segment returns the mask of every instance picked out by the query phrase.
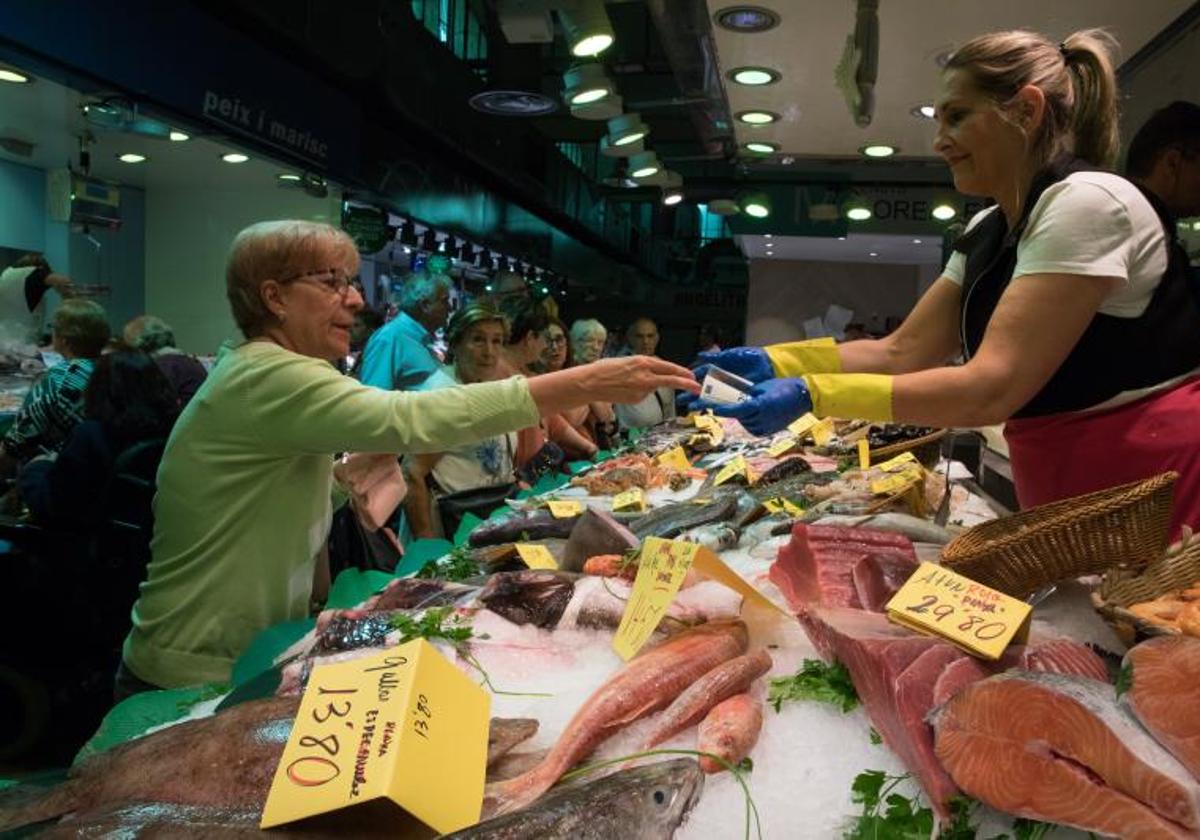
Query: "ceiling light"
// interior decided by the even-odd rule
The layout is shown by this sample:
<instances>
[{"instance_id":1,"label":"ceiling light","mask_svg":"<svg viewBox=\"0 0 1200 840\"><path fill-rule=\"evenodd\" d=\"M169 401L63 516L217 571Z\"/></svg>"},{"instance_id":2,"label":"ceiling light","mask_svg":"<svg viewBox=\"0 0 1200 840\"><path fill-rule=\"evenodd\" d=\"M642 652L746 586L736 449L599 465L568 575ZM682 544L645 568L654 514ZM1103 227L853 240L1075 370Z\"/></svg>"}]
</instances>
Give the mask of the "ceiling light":
<instances>
[{"instance_id":1,"label":"ceiling light","mask_svg":"<svg viewBox=\"0 0 1200 840\"><path fill-rule=\"evenodd\" d=\"M847 210L846 213L847 218L854 221L864 221L870 219L872 215L870 209L863 207L852 207Z\"/></svg>"},{"instance_id":2,"label":"ceiling light","mask_svg":"<svg viewBox=\"0 0 1200 840\"><path fill-rule=\"evenodd\" d=\"M578 57L587 57L597 55L610 47L614 40L614 32L605 9L604 0L578 0L568 9L559 9L559 15L571 53Z\"/></svg>"},{"instance_id":3,"label":"ceiling light","mask_svg":"<svg viewBox=\"0 0 1200 840\"><path fill-rule=\"evenodd\" d=\"M768 233L763 235L765 239L769 239L773 238L773 234Z\"/></svg>"},{"instance_id":4,"label":"ceiling light","mask_svg":"<svg viewBox=\"0 0 1200 840\"><path fill-rule=\"evenodd\" d=\"M780 147L779 144L761 141L755 141L744 144L743 148L751 152L758 154L771 154L779 151Z\"/></svg>"},{"instance_id":5,"label":"ceiling light","mask_svg":"<svg viewBox=\"0 0 1200 840\"><path fill-rule=\"evenodd\" d=\"M933 119L935 116L935 109L933 105L925 104L913 107L910 112L913 116L922 119Z\"/></svg>"},{"instance_id":6,"label":"ceiling light","mask_svg":"<svg viewBox=\"0 0 1200 840\"><path fill-rule=\"evenodd\" d=\"M635 179L647 179L660 171L661 166L654 151L645 151L630 157L629 162L630 175Z\"/></svg>"},{"instance_id":7,"label":"ceiling light","mask_svg":"<svg viewBox=\"0 0 1200 840\"><path fill-rule=\"evenodd\" d=\"M186 141L190 139L191 136L181 131L172 129L169 133L169 141L178 142Z\"/></svg>"},{"instance_id":8,"label":"ceiling light","mask_svg":"<svg viewBox=\"0 0 1200 840\"><path fill-rule=\"evenodd\" d=\"M898 150L896 147L884 144L872 144L860 147L860 152L867 157L876 158L883 158L893 156Z\"/></svg>"},{"instance_id":9,"label":"ceiling light","mask_svg":"<svg viewBox=\"0 0 1200 840\"><path fill-rule=\"evenodd\" d=\"M673 206L681 203L684 197L682 191L676 189L667 191L664 193L662 201L665 206Z\"/></svg>"},{"instance_id":10,"label":"ceiling light","mask_svg":"<svg viewBox=\"0 0 1200 840\"><path fill-rule=\"evenodd\" d=\"M627 158L646 150L642 139L622 145L613 145L608 135L600 137L599 149L602 154L608 157L621 158Z\"/></svg>"},{"instance_id":11,"label":"ceiling light","mask_svg":"<svg viewBox=\"0 0 1200 840\"><path fill-rule=\"evenodd\" d=\"M772 69L761 67L741 67L730 71L726 77L738 84L749 86L760 86L772 84L780 80L782 74Z\"/></svg>"},{"instance_id":12,"label":"ceiling light","mask_svg":"<svg viewBox=\"0 0 1200 840\"><path fill-rule=\"evenodd\" d=\"M876 252L871 251L873 252L869 252L869 256L872 257L877 257L880 255Z\"/></svg>"},{"instance_id":13,"label":"ceiling light","mask_svg":"<svg viewBox=\"0 0 1200 840\"><path fill-rule=\"evenodd\" d=\"M922 244L922 240L920 239L913 239L911 243L919 245Z\"/></svg>"},{"instance_id":14,"label":"ceiling light","mask_svg":"<svg viewBox=\"0 0 1200 840\"><path fill-rule=\"evenodd\" d=\"M956 208L947 203L940 203L932 209L931 213L934 218L942 221L946 221L954 218L957 214Z\"/></svg>"},{"instance_id":15,"label":"ceiling light","mask_svg":"<svg viewBox=\"0 0 1200 840\"><path fill-rule=\"evenodd\" d=\"M582 104L570 104L570 112L573 117L580 119L596 121L606 121L621 115L623 111L623 100L621 96L615 94L611 94L601 99Z\"/></svg>"},{"instance_id":16,"label":"ceiling light","mask_svg":"<svg viewBox=\"0 0 1200 840\"><path fill-rule=\"evenodd\" d=\"M624 146L642 139L649 133L649 129L636 112L623 114L608 121L607 126L609 143L613 146Z\"/></svg>"},{"instance_id":17,"label":"ceiling light","mask_svg":"<svg viewBox=\"0 0 1200 840\"><path fill-rule=\"evenodd\" d=\"M0 66L0 81L21 84L30 83L33 79L26 74L7 66Z\"/></svg>"},{"instance_id":18,"label":"ceiling light","mask_svg":"<svg viewBox=\"0 0 1200 840\"><path fill-rule=\"evenodd\" d=\"M719 10L714 17L719 26L732 31L742 33L756 33L766 31L778 25L780 21L779 15L770 9L749 5L736 5Z\"/></svg>"},{"instance_id":19,"label":"ceiling light","mask_svg":"<svg viewBox=\"0 0 1200 840\"><path fill-rule=\"evenodd\" d=\"M838 242L839 241L845 241L846 239L846 237L844 236L841 236L837 237Z\"/></svg>"},{"instance_id":20,"label":"ceiling light","mask_svg":"<svg viewBox=\"0 0 1200 840\"><path fill-rule=\"evenodd\" d=\"M772 112L759 110L746 111L740 112L735 116L741 122L752 125L764 125L772 123L776 121L780 118L778 114Z\"/></svg>"},{"instance_id":21,"label":"ceiling light","mask_svg":"<svg viewBox=\"0 0 1200 840\"><path fill-rule=\"evenodd\" d=\"M221 160L228 163L234 164L243 163L249 160L249 156L242 153L234 152L221 154Z\"/></svg>"},{"instance_id":22,"label":"ceiling light","mask_svg":"<svg viewBox=\"0 0 1200 840\"><path fill-rule=\"evenodd\" d=\"M284 182L299 182L302 180L300 175L292 173L280 173L277 177L278 180Z\"/></svg>"},{"instance_id":23,"label":"ceiling light","mask_svg":"<svg viewBox=\"0 0 1200 840\"><path fill-rule=\"evenodd\" d=\"M593 104L615 93L613 84L605 72L603 66L597 63L587 63L572 68L564 74L564 99L570 106Z\"/></svg>"},{"instance_id":24,"label":"ceiling light","mask_svg":"<svg viewBox=\"0 0 1200 840\"><path fill-rule=\"evenodd\" d=\"M1200 231L1200 221L1193 221L1191 227L1193 231Z\"/></svg>"},{"instance_id":25,"label":"ceiling light","mask_svg":"<svg viewBox=\"0 0 1200 840\"><path fill-rule=\"evenodd\" d=\"M118 155L117 154L117 159L124 163L131 164L141 163L147 160L147 156L136 153L123 153Z\"/></svg>"},{"instance_id":26,"label":"ceiling light","mask_svg":"<svg viewBox=\"0 0 1200 840\"><path fill-rule=\"evenodd\" d=\"M741 211L752 218L760 219L767 218L771 212L771 204L769 196L763 192L753 192L739 196L738 204Z\"/></svg>"}]
</instances>

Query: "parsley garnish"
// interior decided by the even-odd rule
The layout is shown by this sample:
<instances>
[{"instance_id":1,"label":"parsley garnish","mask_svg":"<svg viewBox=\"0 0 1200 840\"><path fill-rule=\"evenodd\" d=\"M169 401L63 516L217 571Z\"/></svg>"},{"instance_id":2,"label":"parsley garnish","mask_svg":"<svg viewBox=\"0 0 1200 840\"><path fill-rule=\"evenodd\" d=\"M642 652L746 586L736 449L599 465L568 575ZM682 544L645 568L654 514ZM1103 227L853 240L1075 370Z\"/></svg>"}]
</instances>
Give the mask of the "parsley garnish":
<instances>
[{"instance_id":1,"label":"parsley garnish","mask_svg":"<svg viewBox=\"0 0 1200 840\"><path fill-rule=\"evenodd\" d=\"M858 705L859 700L848 672L841 663L827 664L817 660L806 659L801 669L794 676L770 679L768 700L779 713L784 702L796 700L813 700L830 703L841 708L842 712L849 712Z\"/></svg>"},{"instance_id":2,"label":"parsley garnish","mask_svg":"<svg viewBox=\"0 0 1200 840\"><path fill-rule=\"evenodd\" d=\"M1133 677L1133 668L1132 663L1127 663L1122 665L1117 677L1115 684L1115 693L1116 697L1120 697L1132 687Z\"/></svg>"},{"instance_id":3,"label":"parsley garnish","mask_svg":"<svg viewBox=\"0 0 1200 840\"><path fill-rule=\"evenodd\" d=\"M876 729L872 727L869 732L870 743L874 745L878 745L882 743L882 739L880 733Z\"/></svg>"},{"instance_id":4,"label":"parsley garnish","mask_svg":"<svg viewBox=\"0 0 1200 840\"><path fill-rule=\"evenodd\" d=\"M476 576L480 573L479 566L472 557L468 546L456 546L446 555L430 562L420 569L416 576L420 578L433 578L450 581L459 581Z\"/></svg>"},{"instance_id":5,"label":"parsley garnish","mask_svg":"<svg viewBox=\"0 0 1200 840\"><path fill-rule=\"evenodd\" d=\"M451 607L441 607L427 610L417 619L405 613L397 613L391 616L390 625L401 632L402 636L397 644L402 644L417 638L424 638L429 640L442 639L456 646L469 640L473 634L471 627L461 624L457 615Z\"/></svg>"},{"instance_id":6,"label":"parsley garnish","mask_svg":"<svg viewBox=\"0 0 1200 840\"><path fill-rule=\"evenodd\" d=\"M856 777L852 786L852 801L862 805L862 813L853 819L843 836L844 840L928 840L934 829L934 818L931 809L921 806L918 797L909 798L892 791L910 775L892 776L876 770L868 770ZM970 823L970 817L976 803L967 797L959 796L950 801L951 820L937 835L940 840L974 840L977 831Z\"/></svg>"},{"instance_id":7,"label":"parsley garnish","mask_svg":"<svg viewBox=\"0 0 1200 840\"><path fill-rule=\"evenodd\" d=\"M1053 829L1054 824L1022 818L1017 818L1013 824L1013 833L1015 840L1041 840Z\"/></svg>"}]
</instances>

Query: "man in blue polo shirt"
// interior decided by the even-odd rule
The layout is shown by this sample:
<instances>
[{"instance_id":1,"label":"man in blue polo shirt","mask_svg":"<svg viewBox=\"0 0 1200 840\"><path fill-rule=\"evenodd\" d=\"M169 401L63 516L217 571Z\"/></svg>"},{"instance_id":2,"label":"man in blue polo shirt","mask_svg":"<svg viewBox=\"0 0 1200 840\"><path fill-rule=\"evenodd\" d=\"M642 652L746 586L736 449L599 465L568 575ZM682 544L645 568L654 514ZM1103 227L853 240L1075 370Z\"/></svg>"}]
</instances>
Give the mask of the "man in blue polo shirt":
<instances>
[{"instance_id":1,"label":"man in blue polo shirt","mask_svg":"<svg viewBox=\"0 0 1200 840\"><path fill-rule=\"evenodd\" d=\"M441 364L432 351L434 332L445 324L450 308L450 280L446 275L422 273L411 276L400 291L398 315L372 335L363 352L360 380L365 384L388 390L418 390L431 375L440 370Z\"/></svg>"}]
</instances>

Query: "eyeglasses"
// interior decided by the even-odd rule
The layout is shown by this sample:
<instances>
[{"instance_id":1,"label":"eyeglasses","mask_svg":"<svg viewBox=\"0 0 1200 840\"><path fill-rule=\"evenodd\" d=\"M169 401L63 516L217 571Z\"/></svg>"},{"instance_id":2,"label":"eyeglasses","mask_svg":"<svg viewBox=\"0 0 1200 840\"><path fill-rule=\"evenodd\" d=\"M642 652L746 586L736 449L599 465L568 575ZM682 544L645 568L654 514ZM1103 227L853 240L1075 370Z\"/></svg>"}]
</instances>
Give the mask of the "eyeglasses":
<instances>
[{"instance_id":1,"label":"eyeglasses","mask_svg":"<svg viewBox=\"0 0 1200 840\"><path fill-rule=\"evenodd\" d=\"M551 346L565 345L568 342L565 336L560 335L558 336L545 336L546 345Z\"/></svg>"},{"instance_id":2,"label":"eyeglasses","mask_svg":"<svg viewBox=\"0 0 1200 840\"><path fill-rule=\"evenodd\" d=\"M318 283L331 293L345 299L351 287L358 288L355 282L356 278L340 272L336 269L328 269L324 270L305 272L283 278L278 282L284 284L304 280L312 280Z\"/></svg>"}]
</instances>

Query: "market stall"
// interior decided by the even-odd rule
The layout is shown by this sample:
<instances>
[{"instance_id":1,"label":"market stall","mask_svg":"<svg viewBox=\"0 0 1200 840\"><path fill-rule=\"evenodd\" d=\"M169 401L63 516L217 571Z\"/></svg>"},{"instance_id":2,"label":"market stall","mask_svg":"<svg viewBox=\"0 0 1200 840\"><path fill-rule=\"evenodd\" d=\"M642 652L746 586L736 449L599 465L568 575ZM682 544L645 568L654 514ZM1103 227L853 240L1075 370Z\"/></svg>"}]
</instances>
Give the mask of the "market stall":
<instances>
[{"instance_id":1,"label":"market stall","mask_svg":"<svg viewBox=\"0 0 1200 840\"><path fill-rule=\"evenodd\" d=\"M431 837L432 828L465 837L903 837L1085 836L1056 822L1128 836L1195 836L1200 815L1195 739L1200 729L1200 704L1178 702L1195 684L1199 641L1178 634L1133 649L1132 692L1118 700L1121 655L1136 638L1181 629L1162 617L1189 609L1200 568L1190 544L1164 552L1170 476L1065 508L1056 517L1030 512L1009 518L979 491L967 469L940 456L949 443L939 431L802 419L774 439L751 438L735 423L697 416L652 429L625 451L541 484L488 519L465 521L454 542L417 544L394 575L345 571L317 620L269 629L238 662L232 685L138 695L115 708L72 772L76 778L49 795L0 802L0 827L40 822L66 834L127 830L246 832L328 809L291 827L306 833ZM421 761L417 737L399 738L392 780L417 763L427 777L388 788L401 809L339 811L377 777L392 734L381 717L358 718L347 681L398 667L397 650L420 663L453 662L456 677L402 672L416 684L396 720L442 722L459 732L489 732L465 741L442 740L435 758ZM464 680L455 697L484 697L483 712L443 711L455 678ZM1033 569L1020 566L1029 545L1058 553ZM445 804L444 813L424 810L417 786ZM974 631L974 641L939 626L948 617ZM335 792L325 807L304 811L317 789ZM917 580L934 587L933 601L910 597ZM1106 545L1076 547L1079 526ZM323 724L345 715L344 728L313 730L309 717ZM1158 673L1192 673L1191 688ZM946 563L922 581L924 563Z\"/></svg>"}]
</instances>

